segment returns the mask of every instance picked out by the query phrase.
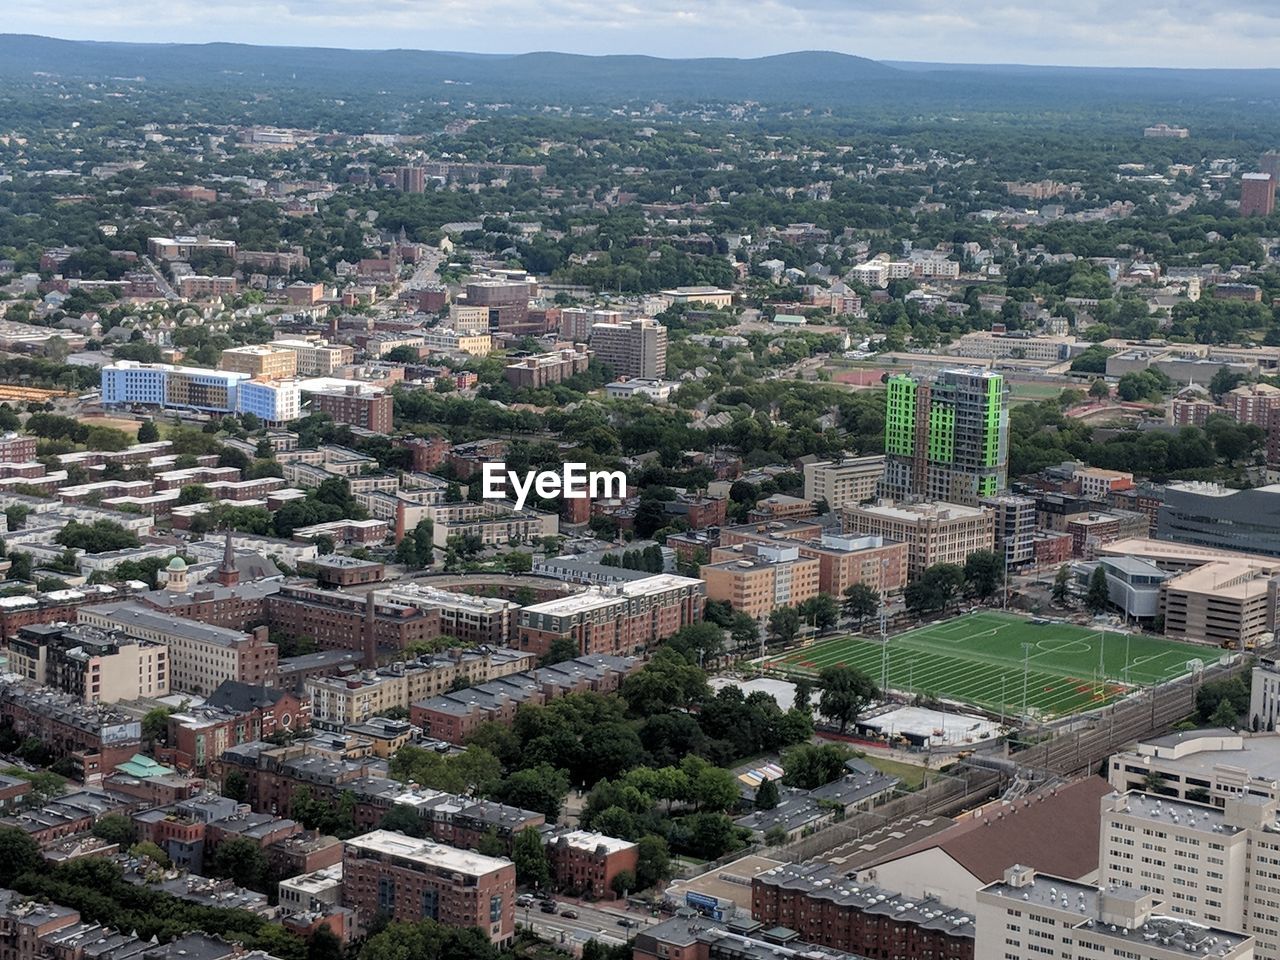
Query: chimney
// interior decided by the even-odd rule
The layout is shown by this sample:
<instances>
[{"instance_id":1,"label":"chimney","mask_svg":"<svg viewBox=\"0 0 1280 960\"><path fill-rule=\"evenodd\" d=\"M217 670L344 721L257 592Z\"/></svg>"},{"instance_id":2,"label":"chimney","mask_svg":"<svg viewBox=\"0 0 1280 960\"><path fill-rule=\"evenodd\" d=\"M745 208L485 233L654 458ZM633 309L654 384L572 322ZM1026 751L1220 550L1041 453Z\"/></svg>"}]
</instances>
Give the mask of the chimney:
<instances>
[{"instance_id":1,"label":"chimney","mask_svg":"<svg viewBox=\"0 0 1280 960\"><path fill-rule=\"evenodd\" d=\"M372 590L366 597L363 640L364 666L371 669L376 668L377 664L376 621L376 599Z\"/></svg>"}]
</instances>

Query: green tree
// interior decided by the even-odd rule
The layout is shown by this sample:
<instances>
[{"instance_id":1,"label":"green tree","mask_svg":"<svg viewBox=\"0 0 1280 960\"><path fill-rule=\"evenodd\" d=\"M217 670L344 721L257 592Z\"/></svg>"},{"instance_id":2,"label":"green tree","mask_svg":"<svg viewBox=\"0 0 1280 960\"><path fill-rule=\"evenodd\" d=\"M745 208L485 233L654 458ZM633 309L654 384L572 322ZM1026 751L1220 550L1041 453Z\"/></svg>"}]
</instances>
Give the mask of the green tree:
<instances>
[{"instance_id":1,"label":"green tree","mask_svg":"<svg viewBox=\"0 0 1280 960\"><path fill-rule=\"evenodd\" d=\"M424 837L426 832L426 826L422 818L413 807L403 804L393 804L384 814L379 823L379 829L397 832L413 837Z\"/></svg>"},{"instance_id":2,"label":"green tree","mask_svg":"<svg viewBox=\"0 0 1280 960\"><path fill-rule=\"evenodd\" d=\"M341 939L333 933L327 924L323 924L308 937L306 948L306 960L344 960L344 948Z\"/></svg>"},{"instance_id":3,"label":"green tree","mask_svg":"<svg viewBox=\"0 0 1280 960\"><path fill-rule=\"evenodd\" d=\"M799 605L798 610L801 620L809 623L820 633L831 629L839 623L840 607L834 597L825 593L820 593L815 596L805 600Z\"/></svg>"},{"instance_id":4,"label":"green tree","mask_svg":"<svg viewBox=\"0 0 1280 960\"><path fill-rule=\"evenodd\" d=\"M1094 380L1090 386L1088 393L1090 397L1097 399L1107 398L1110 394L1110 389L1105 380L1100 378Z\"/></svg>"},{"instance_id":5,"label":"green tree","mask_svg":"<svg viewBox=\"0 0 1280 960\"><path fill-rule=\"evenodd\" d=\"M513 844L512 859L515 865L518 882L540 889L547 888L550 883L550 867L541 836L535 828L527 827L517 835Z\"/></svg>"},{"instance_id":6,"label":"green tree","mask_svg":"<svg viewBox=\"0 0 1280 960\"><path fill-rule=\"evenodd\" d=\"M620 898L624 898L637 889L637 878L635 874L628 870L623 870L616 874L611 882L611 890Z\"/></svg>"},{"instance_id":7,"label":"green tree","mask_svg":"<svg viewBox=\"0 0 1280 960\"><path fill-rule=\"evenodd\" d=\"M842 734L850 721L855 721L863 709L878 696L879 692L869 677L858 668L846 666L828 666L819 673L819 684L822 690L819 702L819 712L830 719L838 721Z\"/></svg>"},{"instance_id":8,"label":"green tree","mask_svg":"<svg viewBox=\"0 0 1280 960\"><path fill-rule=\"evenodd\" d=\"M813 683L808 679L802 677L794 682L793 708L806 714L810 714L812 709L811 701L813 689Z\"/></svg>"},{"instance_id":9,"label":"green tree","mask_svg":"<svg viewBox=\"0 0 1280 960\"><path fill-rule=\"evenodd\" d=\"M663 837L653 834L646 834L637 841L636 890L642 890L656 887L671 877L671 866L668 845Z\"/></svg>"},{"instance_id":10,"label":"green tree","mask_svg":"<svg viewBox=\"0 0 1280 960\"><path fill-rule=\"evenodd\" d=\"M161 867L167 869L170 865L170 858L164 850L151 841L142 841L132 845L129 849L129 856L136 858L148 858Z\"/></svg>"},{"instance_id":11,"label":"green tree","mask_svg":"<svg viewBox=\"0 0 1280 960\"><path fill-rule=\"evenodd\" d=\"M980 599L990 598L1004 583L1004 558L990 550L977 550L967 556L964 567L965 582L971 594Z\"/></svg>"},{"instance_id":12,"label":"green tree","mask_svg":"<svg viewBox=\"0 0 1280 960\"><path fill-rule=\"evenodd\" d=\"M768 623L770 636L777 642L783 644L791 642L799 632L800 624L800 617L795 608L787 606L781 606L776 608L770 613Z\"/></svg>"},{"instance_id":13,"label":"green tree","mask_svg":"<svg viewBox=\"0 0 1280 960\"><path fill-rule=\"evenodd\" d=\"M777 785L774 779L764 779L756 791L754 802L756 809L764 811L776 808L780 799Z\"/></svg>"},{"instance_id":14,"label":"green tree","mask_svg":"<svg viewBox=\"0 0 1280 960\"><path fill-rule=\"evenodd\" d=\"M155 707L145 713L141 722L141 729L143 738L153 743L167 743L169 716L176 711L168 707Z\"/></svg>"},{"instance_id":15,"label":"green tree","mask_svg":"<svg viewBox=\"0 0 1280 960\"><path fill-rule=\"evenodd\" d=\"M845 763L856 754L842 744L799 744L783 754L784 783L789 786L807 790L815 789L842 777L846 773Z\"/></svg>"},{"instance_id":16,"label":"green tree","mask_svg":"<svg viewBox=\"0 0 1280 960\"><path fill-rule=\"evenodd\" d=\"M94 836L107 842L118 845L122 849L127 850L134 840L135 836L135 830L132 820L122 814L106 814L95 821L92 830Z\"/></svg>"},{"instance_id":17,"label":"green tree","mask_svg":"<svg viewBox=\"0 0 1280 960\"><path fill-rule=\"evenodd\" d=\"M270 869L266 856L253 840L243 837L231 837L218 845L212 859L212 872L214 876L230 879L237 885L264 892L267 888Z\"/></svg>"},{"instance_id":18,"label":"green tree","mask_svg":"<svg viewBox=\"0 0 1280 960\"><path fill-rule=\"evenodd\" d=\"M570 787L568 775L544 762L531 767L514 772L501 783L494 792L495 797L506 804L543 813L548 823L555 824Z\"/></svg>"},{"instance_id":19,"label":"green tree","mask_svg":"<svg viewBox=\"0 0 1280 960\"><path fill-rule=\"evenodd\" d=\"M152 443L159 440L159 431L153 420L146 420L140 425L136 435L138 443Z\"/></svg>"},{"instance_id":20,"label":"green tree","mask_svg":"<svg viewBox=\"0 0 1280 960\"><path fill-rule=\"evenodd\" d=\"M240 803L247 803L249 799L248 780L240 770L231 769L224 778L222 789L223 795Z\"/></svg>"},{"instance_id":21,"label":"green tree","mask_svg":"<svg viewBox=\"0 0 1280 960\"><path fill-rule=\"evenodd\" d=\"M1070 601L1070 570L1069 565L1063 564L1058 569L1053 583L1051 597L1053 602L1060 606L1068 606Z\"/></svg>"},{"instance_id":22,"label":"green tree","mask_svg":"<svg viewBox=\"0 0 1280 960\"><path fill-rule=\"evenodd\" d=\"M490 827L480 839L477 845L477 851L484 855L494 857L506 857L506 848L495 827Z\"/></svg>"},{"instance_id":23,"label":"green tree","mask_svg":"<svg viewBox=\"0 0 1280 960\"><path fill-rule=\"evenodd\" d=\"M0 827L0 885L8 887L16 877L28 872L39 870L42 864L42 858L39 845L23 830L12 827Z\"/></svg>"},{"instance_id":24,"label":"green tree","mask_svg":"<svg viewBox=\"0 0 1280 960\"><path fill-rule=\"evenodd\" d=\"M1233 728L1238 724L1239 716L1229 698L1222 698L1209 719L1211 726Z\"/></svg>"},{"instance_id":25,"label":"green tree","mask_svg":"<svg viewBox=\"0 0 1280 960\"><path fill-rule=\"evenodd\" d=\"M1096 614L1104 612L1110 604L1109 587L1105 569L1100 562L1095 568L1089 579L1085 600L1086 608Z\"/></svg>"},{"instance_id":26,"label":"green tree","mask_svg":"<svg viewBox=\"0 0 1280 960\"><path fill-rule=\"evenodd\" d=\"M548 647L547 651L539 660L539 666L547 666L577 658L580 653L577 641L567 637L556 637Z\"/></svg>"},{"instance_id":27,"label":"green tree","mask_svg":"<svg viewBox=\"0 0 1280 960\"><path fill-rule=\"evenodd\" d=\"M866 619L877 615L881 604L881 596L875 589L864 583L855 583L846 588L844 592L844 608L847 615L857 618L860 628Z\"/></svg>"}]
</instances>

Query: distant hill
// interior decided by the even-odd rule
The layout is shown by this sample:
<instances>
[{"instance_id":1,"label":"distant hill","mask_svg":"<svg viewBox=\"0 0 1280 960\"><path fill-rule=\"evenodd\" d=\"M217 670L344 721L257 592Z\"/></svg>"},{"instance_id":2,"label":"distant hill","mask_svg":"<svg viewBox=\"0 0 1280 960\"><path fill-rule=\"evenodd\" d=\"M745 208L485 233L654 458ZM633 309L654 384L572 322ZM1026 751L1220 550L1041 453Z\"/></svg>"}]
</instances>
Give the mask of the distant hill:
<instances>
[{"instance_id":1,"label":"distant hill","mask_svg":"<svg viewBox=\"0 0 1280 960\"><path fill-rule=\"evenodd\" d=\"M235 78L304 87L373 87L443 93L461 85L483 95L527 99L532 95L572 100L655 99L757 100L775 102L814 94L847 96L860 83L897 79L902 72L870 59L829 52L800 52L753 59L709 58L676 60L645 56L588 56L549 52L510 55L404 50L373 51L296 47L268 47L237 44L144 44L61 40L27 35L0 34L0 76L28 76L37 71L76 78L137 77L168 86L229 83Z\"/></svg>"},{"instance_id":2,"label":"distant hill","mask_svg":"<svg viewBox=\"0 0 1280 960\"><path fill-rule=\"evenodd\" d=\"M677 104L752 100L774 106L848 107L920 115L979 110L998 112L1014 109L1050 110L1076 115L1090 108L1163 118L1162 111L1226 106L1246 122L1268 123L1272 106L1280 105L1280 70L1208 70L1057 67L884 62L835 52L805 51L752 59L717 58L673 59L645 56L589 56L549 52L507 55L407 50L380 51L228 44L145 44L62 40L28 35L0 34L0 79L22 79L41 73L84 80L143 77L147 86L175 91L288 92L353 100L358 93L365 104L381 91L411 99L472 100L488 102L590 104L660 101ZM1212 113L1213 118L1239 126L1238 120Z\"/></svg>"}]
</instances>

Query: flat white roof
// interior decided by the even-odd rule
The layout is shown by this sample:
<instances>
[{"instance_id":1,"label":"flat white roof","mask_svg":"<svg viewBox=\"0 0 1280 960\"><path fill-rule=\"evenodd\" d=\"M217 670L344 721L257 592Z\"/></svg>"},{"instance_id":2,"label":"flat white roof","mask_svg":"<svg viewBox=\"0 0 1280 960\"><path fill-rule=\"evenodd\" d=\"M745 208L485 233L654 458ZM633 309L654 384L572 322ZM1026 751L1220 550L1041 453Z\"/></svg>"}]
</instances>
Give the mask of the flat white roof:
<instances>
[{"instance_id":1,"label":"flat white roof","mask_svg":"<svg viewBox=\"0 0 1280 960\"><path fill-rule=\"evenodd\" d=\"M636 846L632 842L589 831L577 830L555 836L555 843L564 842L576 849L593 852L603 845L610 854L626 850Z\"/></svg>"},{"instance_id":2,"label":"flat white roof","mask_svg":"<svg viewBox=\"0 0 1280 960\"><path fill-rule=\"evenodd\" d=\"M367 834L349 839L345 842L351 846L473 876L483 876L511 866L511 861L443 845L391 831L376 830Z\"/></svg>"}]
</instances>

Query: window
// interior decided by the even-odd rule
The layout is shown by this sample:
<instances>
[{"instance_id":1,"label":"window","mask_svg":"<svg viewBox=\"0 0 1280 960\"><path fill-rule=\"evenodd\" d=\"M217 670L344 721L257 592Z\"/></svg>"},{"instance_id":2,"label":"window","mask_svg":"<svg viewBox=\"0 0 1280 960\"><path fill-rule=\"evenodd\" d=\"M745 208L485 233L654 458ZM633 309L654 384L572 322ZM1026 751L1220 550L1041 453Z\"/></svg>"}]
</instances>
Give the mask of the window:
<instances>
[{"instance_id":1,"label":"window","mask_svg":"<svg viewBox=\"0 0 1280 960\"><path fill-rule=\"evenodd\" d=\"M500 922L502 916L503 902L503 897L500 895L495 895L490 897L490 922L495 923Z\"/></svg>"}]
</instances>

